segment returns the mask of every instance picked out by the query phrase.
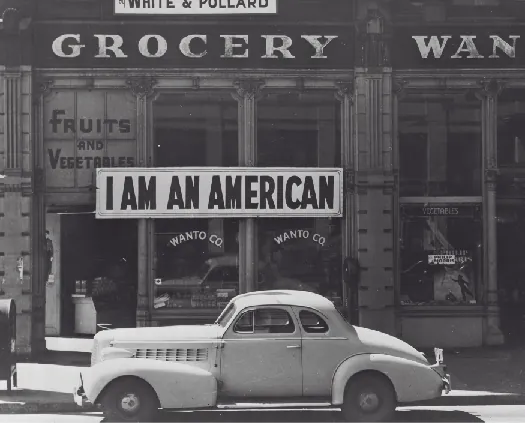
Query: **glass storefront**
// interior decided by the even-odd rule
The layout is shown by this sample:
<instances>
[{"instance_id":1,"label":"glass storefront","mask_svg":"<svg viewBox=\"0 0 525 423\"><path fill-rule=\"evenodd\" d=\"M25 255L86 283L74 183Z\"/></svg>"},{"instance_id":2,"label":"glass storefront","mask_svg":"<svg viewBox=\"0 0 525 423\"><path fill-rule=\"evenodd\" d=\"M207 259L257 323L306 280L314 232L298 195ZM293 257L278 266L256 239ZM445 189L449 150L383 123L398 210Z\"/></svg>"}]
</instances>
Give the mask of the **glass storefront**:
<instances>
[{"instance_id":1,"label":"glass storefront","mask_svg":"<svg viewBox=\"0 0 525 423\"><path fill-rule=\"evenodd\" d=\"M399 134L400 197L468 196L481 196L482 179L481 181L482 147L481 102L471 92L440 92L433 94L410 95L399 102L398 122Z\"/></svg>"},{"instance_id":2,"label":"glass storefront","mask_svg":"<svg viewBox=\"0 0 525 423\"><path fill-rule=\"evenodd\" d=\"M481 279L482 247L482 232L481 207L476 205L431 205L418 204L414 205L401 205L401 243L400 247L401 275L400 297L402 305L427 304L476 304L479 299L478 283Z\"/></svg>"},{"instance_id":3,"label":"glass storefront","mask_svg":"<svg viewBox=\"0 0 525 423\"><path fill-rule=\"evenodd\" d=\"M154 309L222 309L230 298L238 294L239 286L238 253L238 221L231 219L157 219L154 223ZM220 167L237 166L238 159L237 103L229 93L206 94L162 95L154 104L155 152L155 167Z\"/></svg>"},{"instance_id":4,"label":"glass storefront","mask_svg":"<svg viewBox=\"0 0 525 423\"><path fill-rule=\"evenodd\" d=\"M221 309L239 290L239 219L189 219L157 219L154 223L154 310L177 309ZM257 289L296 289L317 292L330 298L339 305L343 303L342 295L341 218L257 218L257 240L258 262L253 264L257 271ZM332 92L307 93L282 92L265 94L257 103L257 134L256 167L299 167L341 167L340 114L339 103ZM182 95L163 94L154 104L155 167L220 167L238 166L238 104L229 93Z\"/></svg>"},{"instance_id":5,"label":"glass storefront","mask_svg":"<svg viewBox=\"0 0 525 423\"><path fill-rule=\"evenodd\" d=\"M399 258L400 278L400 301L402 305L454 305L477 304L482 301L481 289L483 256L483 224L480 198L482 190L482 142L481 101L468 91L461 92L448 91L410 95L399 102L400 220Z\"/></svg>"},{"instance_id":6,"label":"glass storefront","mask_svg":"<svg viewBox=\"0 0 525 423\"><path fill-rule=\"evenodd\" d=\"M503 167L516 166L525 163L525 129L523 123L525 116L525 90L521 89L514 89L512 90L505 90L498 96L498 124L497 128L498 142L498 166Z\"/></svg>"},{"instance_id":7,"label":"glass storefront","mask_svg":"<svg viewBox=\"0 0 525 423\"><path fill-rule=\"evenodd\" d=\"M304 218L290 219L258 219L258 289L293 289L317 292L331 299L339 306L342 302L341 218ZM257 167L308 167L312 168L327 167L339 167L341 162L340 109L339 103L331 92L307 93L286 92L282 93L268 93L258 102L257 131Z\"/></svg>"}]
</instances>

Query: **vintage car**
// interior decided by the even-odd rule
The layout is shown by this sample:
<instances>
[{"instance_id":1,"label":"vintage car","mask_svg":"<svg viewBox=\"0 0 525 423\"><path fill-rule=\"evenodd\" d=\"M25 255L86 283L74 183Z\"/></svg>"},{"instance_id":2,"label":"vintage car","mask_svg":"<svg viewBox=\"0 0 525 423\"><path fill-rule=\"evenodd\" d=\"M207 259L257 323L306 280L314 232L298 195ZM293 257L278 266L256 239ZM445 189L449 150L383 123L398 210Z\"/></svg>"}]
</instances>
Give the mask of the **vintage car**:
<instances>
[{"instance_id":1,"label":"vintage car","mask_svg":"<svg viewBox=\"0 0 525 423\"><path fill-rule=\"evenodd\" d=\"M91 367L80 374L80 385L74 389L75 402L79 405L89 403L100 405L108 421L152 421L158 409L187 410L253 407L257 404L279 407L314 405L340 408L346 421L383 421L390 417L398 404L435 398L450 390L450 379L440 357L432 366L424 355L403 341L383 333L349 324L329 300L315 293L289 290L272 290L238 295L231 300L214 324L107 330L97 333L94 339Z\"/></svg>"}]
</instances>

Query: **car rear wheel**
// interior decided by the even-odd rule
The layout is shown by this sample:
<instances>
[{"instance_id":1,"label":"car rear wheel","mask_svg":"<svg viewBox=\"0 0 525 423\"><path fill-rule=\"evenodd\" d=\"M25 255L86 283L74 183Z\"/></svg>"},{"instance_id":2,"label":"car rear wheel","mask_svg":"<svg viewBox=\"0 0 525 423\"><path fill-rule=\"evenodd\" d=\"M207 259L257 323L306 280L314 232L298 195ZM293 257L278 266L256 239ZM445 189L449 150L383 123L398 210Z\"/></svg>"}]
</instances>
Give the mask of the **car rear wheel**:
<instances>
[{"instance_id":1,"label":"car rear wheel","mask_svg":"<svg viewBox=\"0 0 525 423\"><path fill-rule=\"evenodd\" d=\"M397 403L395 391L390 381L387 377L377 373L363 373L350 379L345 391L344 400L341 410L345 421L354 422L377 422L386 421L392 418Z\"/></svg>"},{"instance_id":2,"label":"car rear wheel","mask_svg":"<svg viewBox=\"0 0 525 423\"><path fill-rule=\"evenodd\" d=\"M124 378L115 381L108 386L101 399L101 404L106 420L110 422L149 422L153 421L158 411L159 406L159 402L156 394L150 385L143 381L137 378Z\"/></svg>"}]
</instances>

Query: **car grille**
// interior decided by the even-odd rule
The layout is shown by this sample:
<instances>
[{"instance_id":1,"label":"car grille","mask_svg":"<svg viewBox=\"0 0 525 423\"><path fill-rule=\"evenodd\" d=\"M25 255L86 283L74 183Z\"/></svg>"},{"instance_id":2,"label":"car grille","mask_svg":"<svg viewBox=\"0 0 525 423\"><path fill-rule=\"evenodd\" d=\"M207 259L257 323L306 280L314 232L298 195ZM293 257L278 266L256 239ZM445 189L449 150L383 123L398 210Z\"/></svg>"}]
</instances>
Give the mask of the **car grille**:
<instances>
[{"instance_id":1,"label":"car grille","mask_svg":"<svg viewBox=\"0 0 525 423\"><path fill-rule=\"evenodd\" d=\"M204 348L200 349L137 349L134 356L136 358L144 358L164 361L187 362L203 362L208 360L208 350Z\"/></svg>"}]
</instances>

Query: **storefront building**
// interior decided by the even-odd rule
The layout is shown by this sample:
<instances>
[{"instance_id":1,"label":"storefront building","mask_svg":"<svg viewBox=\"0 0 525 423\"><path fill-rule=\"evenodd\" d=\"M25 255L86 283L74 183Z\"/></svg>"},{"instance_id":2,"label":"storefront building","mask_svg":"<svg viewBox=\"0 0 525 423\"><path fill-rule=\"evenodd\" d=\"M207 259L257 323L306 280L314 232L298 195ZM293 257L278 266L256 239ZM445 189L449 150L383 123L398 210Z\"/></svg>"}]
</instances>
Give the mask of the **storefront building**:
<instances>
[{"instance_id":1,"label":"storefront building","mask_svg":"<svg viewBox=\"0 0 525 423\"><path fill-rule=\"evenodd\" d=\"M49 0L45 3L27 1L15 11L6 6L0 43L2 65L0 172L0 264L2 296L16 298L18 313L18 341L21 354L42 350L45 336L93 336L97 322L110 321L116 326L153 326L212 322L230 296L259 289L285 288L314 290L332 299L342 310L352 308L358 324L401 337L419 347L455 347L499 344L509 339L499 305L508 292L519 291L520 230L523 226L523 196L519 182L522 146L519 114L525 100L520 27L511 25L520 10L487 4L475 6L462 2L363 2L279 0L277 14L252 16L115 16L112 2L97 0ZM191 213L191 179L168 195L179 211L175 219L150 215L151 201L147 183L113 199L123 210L144 212L140 217L96 218L98 168L137 175L133 168L143 168L151 177L170 167L182 177L185 171L229 173L244 167L265 175L267 184L280 185L275 167L296 173L304 186L327 169L336 170L333 201L341 200L340 214L323 212L320 183L301 201L317 206L317 213L301 213L302 204L296 203L298 217L212 214L198 217ZM357 259L360 267L358 288L346 283L348 259Z\"/></svg>"}]
</instances>

